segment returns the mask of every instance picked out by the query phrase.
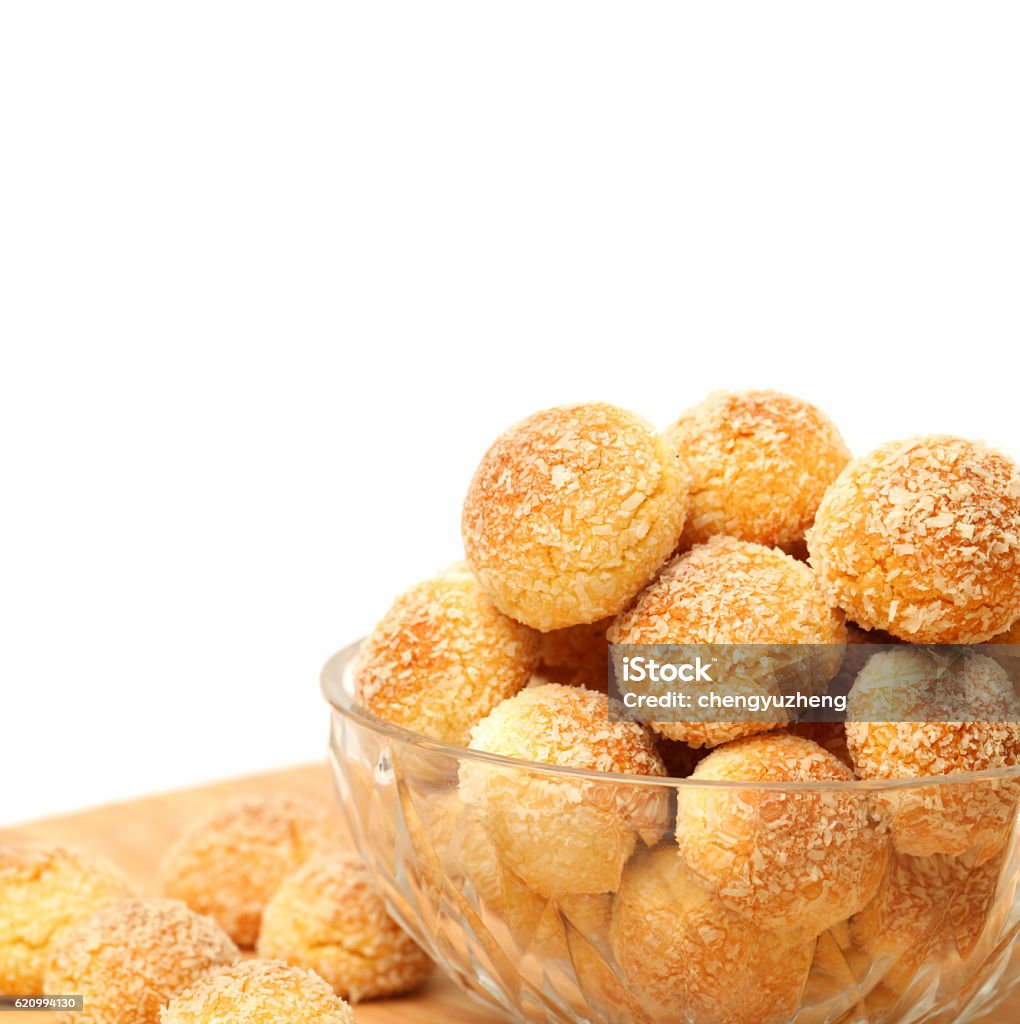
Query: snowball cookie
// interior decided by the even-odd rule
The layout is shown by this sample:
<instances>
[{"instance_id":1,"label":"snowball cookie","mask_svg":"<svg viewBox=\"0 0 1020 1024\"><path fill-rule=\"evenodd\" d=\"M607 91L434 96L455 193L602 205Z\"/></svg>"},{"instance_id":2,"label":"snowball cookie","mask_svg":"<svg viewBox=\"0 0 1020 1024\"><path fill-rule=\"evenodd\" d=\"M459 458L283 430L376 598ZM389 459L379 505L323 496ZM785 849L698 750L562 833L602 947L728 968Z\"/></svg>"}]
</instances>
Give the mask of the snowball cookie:
<instances>
[{"instance_id":1,"label":"snowball cookie","mask_svg":"<svg viewBox=\"0 0 1020 1024\"><path fill-rule=\"evenodd\" d=\"M784 1024L795 1016L813 958L815 939L790 932L769 932L754 921L732 912L711 896L689 874L675 850L666 848L643 854L628 866L614 904L611 941L615 958L646 1012L654 1022L696 1021L700 1024Z\"/></svg>"},{"instance_id":2,"label":"snowball cookie","mask_svg":"<svg viewBox=\"0 0 1020 1024\"><path fill-rule=\"evenodd\" d=\"M849 694L846 730L849 750L858 774L864 779L909 779L1002 768L1017 764L1020 757L1020 717L1009 676L994 659L973 653L951 663L922 649L905 646L871 656ZM908 855L957 854L973 849L981 860L996 852L1007 841L1020 794L1015 780L987 779L971 782L947 782L940 785L903 787L883 794L883 799L893 811L893 837L897 850ZM988 721L963 721L958 694L965 694L968 712L987 709Z\"/></svg>"},{"instance_id":3,"label":"snowball cookie","mask_svg":"<svg viewBox=\"0 0 1020 1024\"><path fill-rule=\"evenodd\" d=\"M538 641L536 633L500 613L468 571L453 569L417 585L400 596L361 647L356 660L355 677L359 698L366 708L381 719L433 738L464 746L468 743L470 729L500 702L525 686L538 661Z\"/></svg>"},{"instance_id":4,"label":"snowball cookie","mask_svg":"<svg viewBox=\"0 0 1020 1024\"><path fill-rule=\"evenodd\" d=\"M508 429L487 451L474 475L463 507L462 530L467 559L484 588L506 614L543 632L598 620L618 613L648 581L677 546L688 505L688 475L673 449L640 416L604 403L564 406L540 412Z\"/></svg>"},{"instance_id":5,"label":"snowball cookie","mask_svg":"<svg viewBox=\"0 0 1020 1024\"><path fill-rule=\"evenodd\" d=\"M830 645L810 648L776 647L771 664L780 674L784 663L798 667L797 674L807 677L821 691L838 670L847 637L842 617L825 599L809 567L776 549L727 537L716 537L673 560L608 630L611 644ZM785 716L776 721L651 722L654 731L694 747L713 746L741 736L766 731L786 723ZM739 675L764 692L779 693L780 676L768 670L759 680L750 677L749 652L730 651L736 672L721 674L720 680ZM712 653L716 660L727 658L726 652Z\"/></svg>"},{"instance_id":6,"label":"snowball cookie","mask_svg":"<svg viewBox=\"0 0 1020 1024\"><path fill-rule=\"evenodd\" d=\"M871 656L886 647L900 645L904 642L884 632L863 630L855 624L847 621L847 646L843 660L838 671L829 688L829 693L847 695L860 672Z\"/></svg>"},{"instance_id":7,"label":"snowball cookie","mask_svg":"<svg viewBox=\"0 0 1020 1024\"><path fill-rule=\"evenodd\" d=\"M183 900L194 910L214 917L241 948L254 948L264 906L286 876L303 864L312 853L330 843L333 827L326 806L296 794L280 793L271 795L233 799L221 804L188 828L166 854L159 868L163 894Z\"/></svg>"},{"instance_id":8,"label":"snowball cookie","mask_svg":"<svg viewBox=\"0 0 1020 1024\"><path fill-rule=\"evenodd\" d=\"M878 893L850 923L851 936L870 960L886 960L887 966L882 975L883 986L899 993L908 988L916 975L925 965L938 964L937 974L944 976L973 952L988 920L1002 868L1002 857L977 866L962 858L939 856L917 858L897 854L891 861L889 870Z\"/></svg>"},{"instance_id":9,"label":"snowball cookie","mask_svg":"<svg viewBox=\"0 0 1020 1024\"><path fill-rule=\"evenodd\" d=\"M816 722L806 721L794 723L787 727L787 731L813 741L839 759L841 763L852 770L853 762L847 744L845 722Z\"/></svg>"},{"instance_id":10,"label":"snowball cookie","mask_svg":"<svg viewBox=\"0 0 1020 1024\"><path fill-rule=\"evenodd\" d=\"M989 652L1006 670L1014 680L1015 689L1020 683L1020 619L1011 628L992 638L987 644L995 646Z\"/></svg>"},{"instance_id":11,"label":"snowball cookie","mask_svg":"<svg viewBox=\"0 0 1020 1024\"><path fill-rule=\"evenodd\" d=\"M889 443L849 465L825 495L808 538L810 559L830 600L864 628L884 630L914 643L974 643L986 641L1010 626L1020 615L1020 470L1012 459L981 444L941 434Z\"/></svg>"},{"instance_id":12,"label":"snowball cookie","mask_svg":"<svg viewBox=\"0 0 1020 1024\"><path fill-rule=\"evenodd\" d=\"M681 854L693 877L722 903L761 927L814 937L862 908L876 891L883 874L888 847L888 828L878 805L865 794L843 787L740 788L687 785L679 791L676 835ZM697 765L689 782L730 782L845 783L854 778L848 768L814 742L787 732L744 738L717 749Z\"/></svg>"},{"instance_id":13,"label":"snowball cookie","mask_svg":"<svg viewBox=\"0 0 1020 1024\"><path fill-rule=\"evenodd\" d=\"M483 917L486 923L472 925L485 946L492 916L503 925L519 948L543 958L568 959L566 925L586 935L608 916L609 894L567 895L554 900L535 892L502 863L497 849L471 807L461 802L459 791L449 791L414 804L407 816L408 832L416 855L420 883L431 907L445 906L445 913L458 913L472 921ZM491 944L497 956L506 956L505 945L492 938Z\"/></svg>"},{"instance_id":14,"label":"snowball cookie","mask_svg":"<svg viewBox=\"0 0 1020 1024\"><path fill-rule=\"evenodd\" d=\"M571 961L567 934L574 931L586 936L591 929L607 919L612 898L610 893L564 895L554 899L539 894L496 860L497 870L486 879L477 872L486 866L476 859L464 866L464 871L488 912L506 928L520 956L531 954L547 961L553 959Z\"/></svg>"},{"instance_id":15,"label":"snowball cookie","mask_svg":"<svg viewBox=\"0 0 1020 1024\"><path fill-rule=\"evenodd\" d=\"M161 899L133 899L111 902L90 917L62 931L53 947L45 975L45 992L83 994L85 1012L58 1014L60 1024L157 1024L160 1008L168 999L214 967L234 963L240 953L213 919L195 913L180 901Z\"/></svg>"},{"instance_id":16,"label":"snowball cookie","mask_svg":"<svg viewBox=\"0 0 1020 1024\"><path fill-rule=\"evenodd\" d=\"M336 994L357 1002L363 999L405 993L420 984L431 970L431 962L417 944L390 918L360 859L352 854L326 853L315 855L285 881L265 909L257 947L258 955L312 970L329 982Z\"/></svg>"},{"instance_id":17,"label":"snowball cookie","mask_svg":"<svg viewBox=\"0 0 1020 1024\"><path fill-rule=\"evenodd\" d=\"M604 693L608 693L609 663L609 645L607 631L613 620L605 619L592 623L563 628L539 635L539 661L538 672L548 681L571 685L579 685Z\"/></svg>"},{"instance_id":18,"label":"snowball cookie","mask_svg":"<svg viewBox=\"0 0 1020 1024\"><path fill-rule=\"evenodd\" d=\"M494 844L503 869L512 871L543 897L558 898L571 894L614 892L639 836L649 844L657 841L668 826L668 794L664 788L631 786L621 780L571 777L521 766L500 766L465 758L460 767L460 798L475 810ZM527 689L500 705L472 731L471 749L548 765L647 776L665 776L665 769L648 731L635 723L610 721L608 697L581 688L549 683Z\"/></svg>"},{"instance_id":19,"label":"snowball cookie","mask_svg":"<svg viewBox=\"0 0 1020 1024\"><path fill-rule=\"evenodd\" d=\"M107 860L81 849L55 844L0 844L0 992L10 994L39 994L44 991L43 978L46 961L51 945L63 929L89 916L107 902L133 895L133 887L121 871Z\"/></svg>"},{"instance_id":20,"label":"snowball cookie","mask_svg":"<svg viewBox=\"0 0 1020 1024\"><path fill-rule=\"evenodd\" d=\"M691 501L680 547L687 548L721 534L790 550L802 546L805 531L812 523L824 493L850 460L850 453L834 424L817 407L797 398L768 390L739 393L717 392L682 415L664 434L687 465L692 476Z\"/></svg>"},{"instance_id":21,"label":"snowball cookie","mask_svg":"<svg viewBox=\"0 0 1020 1024\"><path fill-rule=\"evenodd\" d=\"M250 960L231 967L210 973L171 1001L161 1012L160 1024L299 1024L354 1024L355 1019L349 1006L332 992L327 983L314 973L276 961Z\"/></svg>"},{"instance_id":22,"label":"snowball cookie","mask_svg":"<svg viewBox=\"0 0 1020 1024\"><path fill-rule=\"evenodd\" d=\"M1011 646L1020 646L1020 620L1017 620L1010 628L992 638L988 643L993 644Z\"/></svg>"}]
</instances>

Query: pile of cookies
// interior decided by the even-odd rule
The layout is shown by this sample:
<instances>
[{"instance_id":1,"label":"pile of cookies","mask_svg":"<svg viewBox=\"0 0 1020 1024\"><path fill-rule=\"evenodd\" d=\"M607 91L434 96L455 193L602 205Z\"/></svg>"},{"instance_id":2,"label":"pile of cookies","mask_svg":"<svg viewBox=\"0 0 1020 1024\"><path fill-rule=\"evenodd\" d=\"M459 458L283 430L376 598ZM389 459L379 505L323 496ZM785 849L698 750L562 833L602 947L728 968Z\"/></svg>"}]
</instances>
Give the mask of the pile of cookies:
<instances>
[{"instance_id":1,"label":"pile of cookies","mask_svg":"<svg viewBox=\"0 0 1020 1024\"><path fill-rule=\"evenodd\" d=\"M485 453L468 490L461 521L466 559L402 594L361 647L353 672L359 702L377 718L432 739L529 762L606 773L606 779L557 776L463 758L457 790L436 804L434 841L468 831L442 869L461 874L495 915L532 922L520 943L534 947L535 901L590 924L594 900L602 925L589 944L609 969L580 980L607 1001L601 1012L612 1019L783 1022L820 995L820 978L877 1006L894 1005L933 948L951 903L958 956L965 958L981 935L1016 816L1018 789L1007 770L1020 762L1020 717L1003 645L1020 642L1020 470L1011 458L978 442L939 434L890 443L855 461L831 420L809 403L777 392L713 394L661 433L630 412L605 404L578 404L539 412L508 430ZM851 723L657 721L647 727L610 714L607 669L609 644L811 644L835 653L812 666L820 690L852 664ZM989 722L955 722L942 703L946 666L925 644L994 644L958 662L959 683L985 700ZM891 678L916 681L909 720L886 722L873 710ZM988 778L879 789L844 785L852 781L933 778L990 770ZM619 775L690 778L683 787L625 785ZM855 662L846 652L868 643L898 646ZM719 787L717 783L790 783L791 789ZM581 975L586 957L564 947L558 951Z\"/></svg>"},{"instance_id":2,"label":"pile of cookies","mask_svg":"<svg viewBox=\"0 0 1020 1024\"><path fill-rule=\"evenodd\" d=\"M229 800L187 829L159 864L160 897L141 897L119 868L92 853L59 845L26 844L0 847L0 991L13 994L81 994L85 1011L64 1016L69 1024L205 1024L227 1021L350 1024L354 1019L347 1002L408 992L423 981L432 967L427 957L388 916L360 861L341 849L332 815L324 805L296 794L280 793ZM245 951L257 953L257 959L242 959Z\"/></svg>"}]
</instances>

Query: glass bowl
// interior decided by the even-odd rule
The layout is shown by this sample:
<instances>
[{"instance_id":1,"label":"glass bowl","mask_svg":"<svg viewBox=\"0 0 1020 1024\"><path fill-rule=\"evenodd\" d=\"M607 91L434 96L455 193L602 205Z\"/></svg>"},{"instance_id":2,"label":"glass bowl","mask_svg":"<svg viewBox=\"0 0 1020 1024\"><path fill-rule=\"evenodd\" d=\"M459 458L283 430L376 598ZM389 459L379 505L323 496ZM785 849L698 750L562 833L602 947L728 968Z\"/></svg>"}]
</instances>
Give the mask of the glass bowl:
<instances>
[{"instance_id":1,"label":"glass bowl","mask_svg":"<svg viewBox=\"0 0 1020 1024\"><path fill-rule=\"evenodd\" d=\"M338 795L357 846L393 916L458 984L500 1018L548 1024L602 1022L609 1024L784 1024L964 1022L984 1015L1018 984L1020 966L1014 949L1020 918L1017 896L1019 768L914 781L825 783L723 783L605 774L533 764L455 747L379 721L355 703L352 674L357 643L337 653L322 670L322 690L332 708L331 762ZM782 925L782 903L765 883L745 892L735 883L709 898L683 865L676 836L678 819L702 830L683 833L711 874L741 841L754 877L831 856L828 836L812 834L813 824L824 820L858 842L843 867L835 890L821 897L810 880L789 893L789 899L850 906L839 892L866 893L845 919L825 921L825 931ZM955 852L912 856L896 849L897 828L938 838L943 829L954 836ZM961 825L973 819L974 844L961 850Z\"/></svg>"}]
</instances>

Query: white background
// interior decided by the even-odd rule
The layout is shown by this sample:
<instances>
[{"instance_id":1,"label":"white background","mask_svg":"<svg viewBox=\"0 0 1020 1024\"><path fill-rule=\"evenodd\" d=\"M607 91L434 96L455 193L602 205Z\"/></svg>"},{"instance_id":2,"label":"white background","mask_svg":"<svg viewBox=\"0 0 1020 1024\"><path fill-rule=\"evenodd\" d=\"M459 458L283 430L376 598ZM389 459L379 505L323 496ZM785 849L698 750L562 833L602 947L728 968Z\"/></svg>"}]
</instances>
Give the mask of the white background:
<instances>
[{"instance_id":1,"label":"white background","mask_svg":"<svg viewBox=\"0 0 1020 1024\"><path fill-rule=\"evenodd\" d=\"M396 592L459 555L459 504L477 459L499 430L537 407L597 397L635 408L662 425L714 387L774 386L817 401L838 421L853 449L933 429L983 437L1020 453L1016 408L1020 264L1020 24L1013 4L798 4L332 3L25 3L0 7L0 688L0 823L315 758L323 753L328 719L317 692L317 669L331 651L370 628Z\"/></svg>"}]
</instances>

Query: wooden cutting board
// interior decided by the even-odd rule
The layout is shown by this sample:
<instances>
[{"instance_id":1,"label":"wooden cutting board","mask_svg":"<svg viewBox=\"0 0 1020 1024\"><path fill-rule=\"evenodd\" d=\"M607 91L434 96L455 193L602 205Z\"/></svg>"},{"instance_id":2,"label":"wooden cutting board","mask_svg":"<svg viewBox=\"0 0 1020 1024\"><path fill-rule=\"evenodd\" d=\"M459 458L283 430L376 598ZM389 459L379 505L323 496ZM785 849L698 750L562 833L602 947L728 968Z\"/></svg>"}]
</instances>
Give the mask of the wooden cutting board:
<instances>
[{"instance_id":1,"label":"wooden cutting board","mask_svg":"<svg viewBox=\"0 0 1020 1024\"><path fill-rule=\"evenodd\" d=\"M0 843L11 840L62 841L81 845L105 855L122 867L144 891L154 891L155 871L160 856L185 825L219 801L230 796L269 792L282 789L299 792L332 802L332 790L327 767L322 763L107 807L0 831ZM355 1007L358 1024L399 1024L440 1021L444 1024L492 1024L497 1019L491 1011L480 1009L449 982L437 976L418 994L400 999L366 1002ZM1020 1019L1020 993L983 1020L982 1024L1016 1024ZM53 1015L42 1013L0 1013L0 1023L53 1024Z\"/></svg>"},{"instance_id":2,"label":"wooden cutting board","mask_svg":"<svg viewBox=\"0 0 1020 1024\"><path fill-rule=\"evenodd\" d=\"M102 808L0 831L0 843L14 839L57 841L79 844L110 858L134 879L143 891L155 893L155 873L160 856L186 824L226 797L284 790L298 792L333 802L331 783L325 763L239 780ZM365 1002L356 1007L358 1024L406 1024L411 1021L441 1021L445 1024L493 1024L493 1014L476 1008L471 1001L438 975L419 993L402 999ZM54 1016L45 1012L0 1013L0 1024L52 1024Z\"/></svg>"}]
</instances>

